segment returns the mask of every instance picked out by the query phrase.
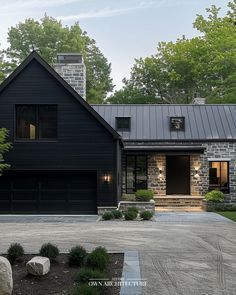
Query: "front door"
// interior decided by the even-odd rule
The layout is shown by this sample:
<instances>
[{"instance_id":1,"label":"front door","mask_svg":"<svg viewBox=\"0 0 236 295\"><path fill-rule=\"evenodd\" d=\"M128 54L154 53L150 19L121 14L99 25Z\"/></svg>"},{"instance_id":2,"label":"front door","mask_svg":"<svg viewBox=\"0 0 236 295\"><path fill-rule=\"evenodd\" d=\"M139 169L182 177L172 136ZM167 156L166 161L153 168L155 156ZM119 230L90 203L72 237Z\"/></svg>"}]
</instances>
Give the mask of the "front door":
<instances>
[{"instance_id":1,"label":"front door","mask_svg":"<svg viewBox=\"0 0 236 295\"><path fill-rule=\"evenodd\" d=\"M166 193L167 195L176 194L189 195L190 193L190 157L188 156L166 156Z\"/></svg>"}]
</instances>

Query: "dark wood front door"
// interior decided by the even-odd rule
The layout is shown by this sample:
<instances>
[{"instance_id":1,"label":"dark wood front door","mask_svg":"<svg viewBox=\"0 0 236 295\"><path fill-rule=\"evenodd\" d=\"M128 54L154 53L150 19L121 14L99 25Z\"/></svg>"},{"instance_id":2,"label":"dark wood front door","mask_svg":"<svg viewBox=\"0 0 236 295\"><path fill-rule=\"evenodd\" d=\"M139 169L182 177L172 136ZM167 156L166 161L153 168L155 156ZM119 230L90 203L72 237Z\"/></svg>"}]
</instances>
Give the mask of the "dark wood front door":
<instances>
[{"instance_id":1,"label":"dark wood front door","mask_svg":"<svg viewBox=\"0 0 236 295\"><path fill-rule=\"evenodd\" d=\"M190 193L190 157L188 156L166 156L166 194L169 195L174 194L178 194L189 195Z\"/></svg>"}]
</instances>

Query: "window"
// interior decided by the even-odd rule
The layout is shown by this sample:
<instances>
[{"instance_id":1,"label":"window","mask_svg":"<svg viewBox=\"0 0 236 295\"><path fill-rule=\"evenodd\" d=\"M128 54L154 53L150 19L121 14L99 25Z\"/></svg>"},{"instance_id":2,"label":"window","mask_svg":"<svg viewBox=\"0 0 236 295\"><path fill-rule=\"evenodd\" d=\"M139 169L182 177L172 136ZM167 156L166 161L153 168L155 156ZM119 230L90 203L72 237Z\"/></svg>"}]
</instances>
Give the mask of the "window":
<instances>
[{"instance_id":1,"label":"window","mask_svg":"<svg viewBox=\"0 0 236 295\"><path fill-rule=\"evenodd\" d=\"M139 156L131 155L126 157L126 192L129 193L133 193L139 189L146 189L147 187L147 157L145 156Z\"/></svg>"},{"instance_id":2,"label":"window","mask_svg":"<svg viewBox=\"0 0 236 295\"><path fill-rule=\"evenodd\" d=\"M16 105L16 138L19 139L35 140L40 139L57 139L57 106L53 105Z\"/></svg>"},{"instance_id":3,"label":"window","mask_svg":"<svg viewBox=\"0 0 236 295\"><path fill-rule=\"evenodd\" d=\"M116 130L119 131L130 131L130 117L116 117Z\"/></svg>"},{"instance_id":4,"label":"window","mask_svg":"<svg viewBox=\"0 0 236 295\"><path fill-rule=\"evenodd\" d=\"M184 131L185 129L185 118L183 117L170 117L170 130L173 131Z\"/></svg>"},{"instance_id":5,"label":"window","mask_svg":"<svg viewBox=\"0 0 236 295\"><path fill-rule=\"evenodd\" d=\"M229 162L223 161L213 162L213 161L208 165L210 165L209 170L209 186L210 190L217 189L222 191L223 192L228 193L229 191Z\"/></svg>"}]
</instances>

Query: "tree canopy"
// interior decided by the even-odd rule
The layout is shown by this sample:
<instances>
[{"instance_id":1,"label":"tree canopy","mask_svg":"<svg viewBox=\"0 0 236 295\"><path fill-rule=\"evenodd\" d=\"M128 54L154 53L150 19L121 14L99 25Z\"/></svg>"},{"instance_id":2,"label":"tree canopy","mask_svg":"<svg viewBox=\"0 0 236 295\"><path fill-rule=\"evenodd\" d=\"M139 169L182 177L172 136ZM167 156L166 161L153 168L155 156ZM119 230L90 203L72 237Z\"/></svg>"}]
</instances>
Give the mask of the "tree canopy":
<instances>
[{"instance_id":1,"label":"tree canopy","mask_svg":"<svg viewBox=\"0 0 236 295\"><path fill-rule=\"evenodd\" d=\"M9 168L9 165L4 162L4 153L10 150L11 145L8 141L7 143L8 132L5 128L1 128L3 129L0 129L0 175L2 174L3 170Z\"/></svg>"},{"instance_id":2,"label":"tree canopy","mask_svg":"<svg viewBox=\"0 0 236 295\"><path fill-rule=\"evenodd\" d=\"M8 37L9 47L5 50L3 50L0 58L0 81L11 71L25 59L32 50L36 50L51 66L55 62L56 54L60 52L64 52L73 53L78 52L84 55L87 72L87 101L95 103L102 103L107 95L108 92L112 91L113 87L111 76L111 65L102 53L96 44L95 40L90 38L85 31L82 31L78 22L70 27L66 26L63 26L61 22L46 15L39 21L32 19L27 19L23 22L21 22L14 27L11 27L8 32Z\"/></svg>"},{"instance_id":3,"label":"tree canopy","mask_svg":"<svg viewBox=\"0 0 236 295\"><path fill-rule=\"evenodd\" d=\"M157 53L149 57L136 59L135 63L131 71L130 79L124 81L124 87L109 98L109 102L114 103L119 103L122 99L122 103L135 103L138 101L144 103L150 103L150 97L152 97L151 102L160 103L190 103L194 97L198 96L207 98L207 101L213 103L236 103L236 0L228 2L229 10L226 15L220 17L220 9L213 5L207 11L207 17L198 14L193 25L200 33L198 37L188 39L184 36L175 42L160 42L157 47Z\"/></svg>"}]
</instances>

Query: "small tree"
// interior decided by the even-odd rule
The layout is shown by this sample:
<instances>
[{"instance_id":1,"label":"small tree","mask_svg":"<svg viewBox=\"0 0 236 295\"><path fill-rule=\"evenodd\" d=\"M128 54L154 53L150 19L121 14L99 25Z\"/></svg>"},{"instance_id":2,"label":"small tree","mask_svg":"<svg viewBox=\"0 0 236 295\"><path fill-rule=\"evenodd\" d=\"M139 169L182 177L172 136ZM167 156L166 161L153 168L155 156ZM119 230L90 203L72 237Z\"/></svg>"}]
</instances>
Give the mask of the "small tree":
<instances>
[{"instance_id":1,"label":"small tree","mask_svg":"<svg viewBox=\"0 0 236 295\"><path fill-rule=\"evenodd\" d=\"M0 131L0 175L2 174L3 170L9 168L10 166L10 165L5 163L4 161L4 157L3 156L5 152L9 151L9 150L11 147L11 143L9 142L7 142L8 132L8 130L4 128L1 128Z\"/></svg>"}]
</instances>

